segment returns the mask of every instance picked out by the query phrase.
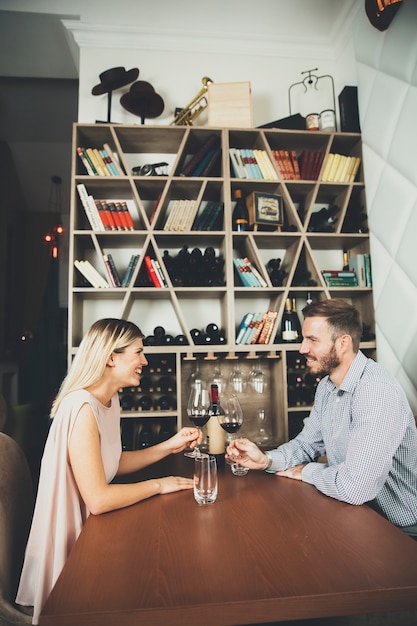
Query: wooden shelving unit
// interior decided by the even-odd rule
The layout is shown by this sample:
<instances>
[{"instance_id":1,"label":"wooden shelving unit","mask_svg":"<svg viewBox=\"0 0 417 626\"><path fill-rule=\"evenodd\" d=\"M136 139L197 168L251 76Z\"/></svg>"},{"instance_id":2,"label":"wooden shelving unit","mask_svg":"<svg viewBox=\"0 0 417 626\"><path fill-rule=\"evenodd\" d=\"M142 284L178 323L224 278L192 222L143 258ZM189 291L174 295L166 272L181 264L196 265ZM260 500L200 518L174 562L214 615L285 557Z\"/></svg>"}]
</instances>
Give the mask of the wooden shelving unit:
<instances>
[{"instance_id":1,"label":"wooden shelving unit","mask_svg":"<svg viewBox=\"0 0 417 626\"><path fill-rule=\"evenodd\" d=\"M341 183L318 180L283 180L271 151L281 149L295 150L299 156L305 149L361 156L361 138L359 134L292 131L269 129L226 129L199 127L130 126L106 124L75 124L73 129L68 356L70 362L84 333L95 320L104 317L123 317L136 322L148 337L156 326L163 326L171 337L184 335L187 343L146 346L154 388L158 386L157 377L165 373L160 366L160 355L171 355L171 374L175 379L174 402L162 411L159 400L162 392L153 390L154 405L148 411L138 410L138 405L123 412L123 417L151 419L160 426L166 418L174 429L188 423L185 410L191 376L196 369L209 381L218 369L226 382L237 368L246 381L255 367L263 370L267 384L261 394L248 383L240 395L246 422L240 433L256 439L258 434L257 412L264 409L269 437L264 446L285 441L300 428L302 419L308 412L308 406L289 406L287 392L287 372L298 345L275 342L286 298L296 298L299 315L309 293L312 299L340 296L349 299L360 308L364 321L372 332L374 328L372 287L328 288L321 274L322 269L342 269L343 249L352 254L369 253L368 232L352 232L350 218L359 211L366 212L362 165L354 182ZM239 186L245 197L254 191L282 195L285 222L282 230L236 233L232 228L233 192ZM180 287L173 283L164 264L164 255L176 256L184 245L190 250L212 247L216 255L224 259L224 285ZM223 224L220 230L175 232L163 230L173 199L193 199L200 205L208 201L224 203ZM77 191L77 184L84 184L88 193L96 199L127 200L134 222L134 230L100 232L92 230ZM120 273L124 273L132 253L139 254L139 262L128 287L94 288L81 283L73 260L86 259L106 278L103 254L111 252ZM264 150L273 164L277 179L240 179L235 177L229 158L229 147ZM265 311L270 309L278 312L270 344L235 345L236 332L247 311ZM108 144L125 172L123 176L89 176L75 150L78 146L100 148ZM222 150L219 162L208 177L180 176L182 168L212 133L218 136ZM265 281L266 287L245 287L237 283L233 262L235 257L248 256ZM335 204L339 207L333 232L309 232L311 214ZM224 332L226 340L222 345L194 345L190 331L195 328L203 331L208 323L216 323ZM167 284L166 288L156 288L143 280L146 254L159 261ZM286 273L282 286L272 286L266 265L271 258L279 258ZM135 166L166 162L166 175L137 176L131 171ZM294 284L300 264L316 285ZM375 354L375 343L369 340L361 346L368 354ZM143 390L129 390L139 400Z\"/></svg>"}]
</instances>

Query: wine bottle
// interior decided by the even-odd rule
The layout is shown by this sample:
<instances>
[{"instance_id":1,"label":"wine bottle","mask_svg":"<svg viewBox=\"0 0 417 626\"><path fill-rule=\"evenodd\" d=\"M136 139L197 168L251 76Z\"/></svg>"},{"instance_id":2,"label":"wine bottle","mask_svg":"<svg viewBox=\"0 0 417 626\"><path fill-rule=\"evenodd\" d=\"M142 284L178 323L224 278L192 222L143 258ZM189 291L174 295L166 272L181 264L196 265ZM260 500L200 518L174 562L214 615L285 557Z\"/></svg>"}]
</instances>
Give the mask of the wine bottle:
<instances>
[{"instance_id":1,"label":"wine bottle","mask_svg":"<svg viewBox=\"0 0 417 626\"><path fill-rule=\"evenodd\" d=\"M299 333L300 323L297 315L293 313L291 298L286 298L285 308L281 322L281 338L282 342L289 343L294 343L300 341L301 337Z\"/></svg>"},{"instance_id":2,"label":"wine bottle","mask_svg":"<svg viewBox=\"0 0 417 626\"><path fill-rule=\"evenodd\" d=\"M234 192L235 205L233 210L232 219L232 227L234 231L240 232L249 230L249 219L248 210L245 202L242 196L242 190L237 188Z\"/></svg>"},{"instance_id":3,"label":"wine bottle","mask_svg":"<svg viewBox=\"0 0 417 626\"><path fill-rule=\"evenodd\" d=\"M294 324L296 328L298 336L297 340L300 341L302 340L302 328L298 314L297 310L297 306L296 299L292 297L292 313L294 321Z\"/></svg>"},{"instance_id":4,"label":"wine bottle","mask_svg":"<svg viewBox=\"0 0 417 626\"><path fill-rule=\"evenodd\" d=\"M141 426L138 433L137 440L137 444L136 448L146 448L152 446L154 443L154 438L152 429L151 425L145 422Z\"/></svg>"},{"instance_id":5,"label":"wine bottle","mask_svg":"<svg viewBox=\"0 0 417 626\"><path fill-rule=\"evenodd\" d=\"M143 411L147 411L151 410L152 406L152 400L151 396L147 395L142 395L138 400L138 410Z\"/></svg>"},{"instance_id":6,"label":"wine bottle","mask_svg":"<svg viewBox=\"0 0 417 626\"><path fill-rule=\"evenodd\" d=\"M219 389L217 384L211 384L210 403L209 411L210 417L207 423L208 446L209 454L216 456L218 462L224 461L225 443L225 436L224 431L220 425L218 419L218 415L224 415L225 412L220 403Z\"/></svg>"}]
</instances>

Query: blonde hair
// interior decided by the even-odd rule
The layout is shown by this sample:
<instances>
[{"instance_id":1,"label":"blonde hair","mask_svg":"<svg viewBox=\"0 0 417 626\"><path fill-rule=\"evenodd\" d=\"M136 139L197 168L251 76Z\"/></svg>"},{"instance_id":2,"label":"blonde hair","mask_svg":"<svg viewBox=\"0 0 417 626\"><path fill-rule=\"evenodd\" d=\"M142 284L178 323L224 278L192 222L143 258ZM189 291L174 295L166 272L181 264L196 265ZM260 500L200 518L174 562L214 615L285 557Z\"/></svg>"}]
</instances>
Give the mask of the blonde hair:
<instances>
[{"instance_id":1,"label":"blonde hair","mask_svg":"<svg viewBox=\"0 0 417 626\"><path fill-rule=\"evenodd\" d=\"M51 409L51 417L55 416L64 397L73 391L83 389L95 384L100 380L105 371L108 358L114 352L119 353L136 340L145 336L136 324L122 319L106 318L97 321L92 325L82 340L67 375L63 381Z\"/></svg>"}]
</instances>

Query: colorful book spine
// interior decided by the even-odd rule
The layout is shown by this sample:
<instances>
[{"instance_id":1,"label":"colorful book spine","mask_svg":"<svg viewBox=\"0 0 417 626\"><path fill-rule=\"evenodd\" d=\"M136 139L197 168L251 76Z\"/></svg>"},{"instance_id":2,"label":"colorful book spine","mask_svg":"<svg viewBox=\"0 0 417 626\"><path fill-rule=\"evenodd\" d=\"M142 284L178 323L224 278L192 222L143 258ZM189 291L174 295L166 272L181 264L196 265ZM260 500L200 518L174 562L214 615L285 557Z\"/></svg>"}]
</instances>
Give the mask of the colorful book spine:
<instances>
[{"instance_id":1,"label":"colorful book spine","mask_svg":"<svg viewBox=\"0 0 417 626\"><path fill-rule=\"evenodd\" d=\"M103 259L105 263L108 274L113 287L121 287L121 280L114 262L112 255L110 254L103 254Z\"/></svg>"},{"instance_id":2,"label":"colorful book spine","mask_svg":"<svg viewBox=\"0 0 417 626\"><path fill-rule=\"evenodd\" d=\"M124 276L122 280L122 284L121 286L125 288L129 286L131 281L138 262L139 260L139 256L140 255L132 254L127 268Z\"/></svg>"},{"instance_id":3,"label":"colorful book spine","mask_svg":"<svg viewBox=\"0 0 417 626\"><path fill-rule=\"evenodd\" d=\"M237 332L235 344L238 345L242 343L242 340L247 330L252 319L254 314L251 312L247 313L246 313L242 320Z\"/></svg>"},{"instance_id":4,"label":"colorful book spine","mask_svg":"<svg viewBox=\"0 0 417 626\"><path fill-rule=\"evenodd\" d=\"M206 157L210 150L217 148L218 144L220 143L220 139L219 135L211 134L208 138L203 144L200 148L183 168L180 173L180 176L188 177L189 176L195 176L195 170L200 167L201 163Z\"/></svg>"},{"instance_id":5,"label":"colorful book spine","mask_svg":"<svg viewBox=\"0 0 417 626\"><path fill-rule=\"evenodd\" d=\"M146 255L144 258L148 276L151 281L156 288L161 288L162 284L160 280L158 272L157 272L150 256Z\"/></svg>"},{"instance_id":6,"label":"colorful book spine","mask_svg":"<svg viewBox=\"0 0 417 626\"><path fill-rule=\"evenodd\" d=\"M88 194L87 190L84 184L80 183L76 185L79 196L92 230L97 231L104 231L105 228L101 219L93 198L92 196Z\"/></svg>"}]
</instances>

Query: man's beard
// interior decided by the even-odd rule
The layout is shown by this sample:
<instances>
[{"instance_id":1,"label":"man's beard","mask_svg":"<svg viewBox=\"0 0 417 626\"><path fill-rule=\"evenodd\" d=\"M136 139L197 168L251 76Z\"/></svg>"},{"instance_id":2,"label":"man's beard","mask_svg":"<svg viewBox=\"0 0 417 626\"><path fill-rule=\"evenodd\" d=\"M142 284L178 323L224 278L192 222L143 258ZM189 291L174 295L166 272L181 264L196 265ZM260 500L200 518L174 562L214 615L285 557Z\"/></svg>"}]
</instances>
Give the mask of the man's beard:
<instances>
[{"instance_id":1,"label":"man's beard","mask_svg":"<svg viewBox=\"0 0 417 626\"><path fill-rule=\"evenodd\" d=\"M321 377L328 375L340 365L340 360L336 353L335 345L334 342L331 349L327 355L317 359L314 363L312 367L316 367L319 369L314 374Z\"/></svg>"}]
</instances>

